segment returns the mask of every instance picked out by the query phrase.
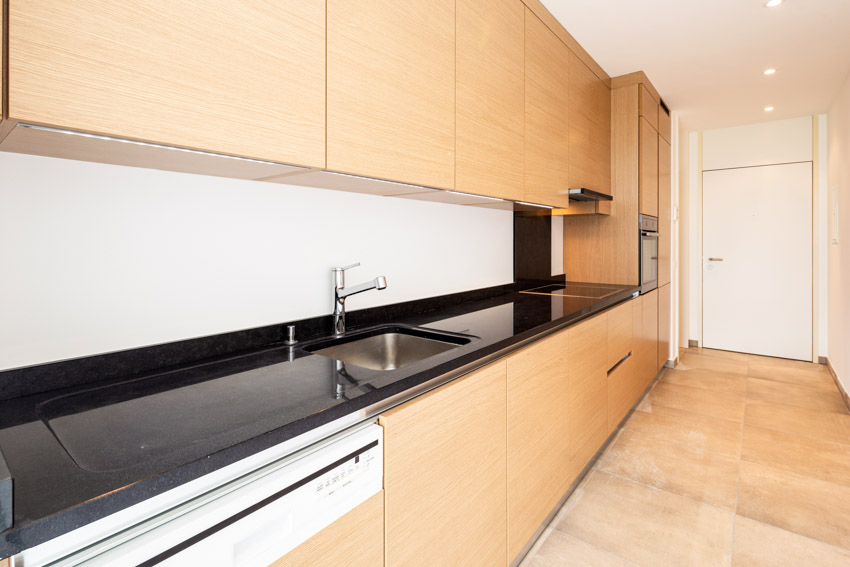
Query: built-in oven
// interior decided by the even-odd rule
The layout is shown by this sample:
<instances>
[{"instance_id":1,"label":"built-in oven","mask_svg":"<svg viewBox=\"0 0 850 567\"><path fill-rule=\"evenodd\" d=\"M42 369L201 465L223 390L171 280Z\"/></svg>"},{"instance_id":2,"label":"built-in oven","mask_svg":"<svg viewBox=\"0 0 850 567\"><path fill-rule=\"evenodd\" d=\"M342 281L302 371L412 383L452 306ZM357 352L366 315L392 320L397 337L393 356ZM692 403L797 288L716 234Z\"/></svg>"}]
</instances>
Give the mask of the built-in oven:
<instances>
[{"instance_id":1,"label":"built-in oven","mask_svg":"<svg viewBox=\"0 0 850 567\"><path fill-rule=\"evenodd\" d=\"M653 290L657 288L658 273L658 218L653 216L640 214L639 219L640 247L639 251L640 291L642 294Z\"/></svg>"}]
</instances>

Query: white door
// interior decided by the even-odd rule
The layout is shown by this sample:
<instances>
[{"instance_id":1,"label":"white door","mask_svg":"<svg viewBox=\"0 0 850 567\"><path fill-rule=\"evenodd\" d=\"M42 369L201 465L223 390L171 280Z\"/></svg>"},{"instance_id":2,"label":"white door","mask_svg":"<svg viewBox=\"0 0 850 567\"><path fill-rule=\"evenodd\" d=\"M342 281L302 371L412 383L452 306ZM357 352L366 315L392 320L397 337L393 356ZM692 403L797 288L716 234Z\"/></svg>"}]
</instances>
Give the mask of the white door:
<instances>
[{"instance_id":1,"label":"white door","mask_svg":"<svg viewBox=\"0 0 850 567\"><path fill-rule=\"evenodd\" d=\"M798 163L703 172L703 347L812 361L812 162Z\"/></svg>"}]
</instances>

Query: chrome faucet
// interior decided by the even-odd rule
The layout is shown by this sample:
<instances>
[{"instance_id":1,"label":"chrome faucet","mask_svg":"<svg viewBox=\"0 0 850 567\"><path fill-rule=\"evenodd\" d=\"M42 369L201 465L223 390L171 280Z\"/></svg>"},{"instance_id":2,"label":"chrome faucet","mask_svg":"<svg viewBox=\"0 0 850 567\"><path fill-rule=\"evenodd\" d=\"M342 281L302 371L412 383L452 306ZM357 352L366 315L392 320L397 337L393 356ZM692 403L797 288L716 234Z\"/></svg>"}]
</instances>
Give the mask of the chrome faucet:
<instances>
[{"instance_id":1,"label":"chrome faucet","mask_svg":"<svg viewBox=\"0 0 850 567\"><path fill-rule=\"evenodd\" d=\"M359 262L348 266L332 268L333 283L334 289L334 334L339 335L345 332L345 297L373 289L384 290L387 286L386 277L380 276L370 281L354 286L346 288L345 285L344 274L345 270L360 266Z\"/></svg>"}]
</instances>

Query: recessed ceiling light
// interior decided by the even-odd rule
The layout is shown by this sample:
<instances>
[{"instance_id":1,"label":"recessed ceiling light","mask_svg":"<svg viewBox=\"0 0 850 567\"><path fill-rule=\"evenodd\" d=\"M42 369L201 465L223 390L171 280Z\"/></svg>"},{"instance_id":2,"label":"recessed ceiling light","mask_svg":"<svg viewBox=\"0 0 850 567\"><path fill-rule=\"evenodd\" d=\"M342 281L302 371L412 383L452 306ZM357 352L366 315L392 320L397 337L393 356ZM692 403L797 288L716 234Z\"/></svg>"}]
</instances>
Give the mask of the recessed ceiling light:
<instances>
[{"instance_id":1,"label":"recessed ceiling light","mask_svg":"<svg viewBox=\"0 0 850 567\"><path fill-rule=\"evenodd\" d=\"M774 107L772 106L768 106L764 108L764 111L769 112L773 111L774 109Z\"/></svg>"},{"instance_id":2,"label":"recessed ceiling light","mask_svg":"<svg viewBox=\"0 0 850 567\"><path fill-rule=\"evenodd\" d=\"M783 3L783 0L769 0L764 4L766 8L767 7L774 7L778 6Z\"/></svg>"},{"instance_id":3,"label":"recessed ceiling light","mask_svg":"<svg viewBox=\"0 0 850 567\"><path fill-rule=\"evenodd\" d=\"M776 73L776 69L770 68L771 69L767 69L762 73L765 75L772 75Z\"/></svg>"}]
</instances>

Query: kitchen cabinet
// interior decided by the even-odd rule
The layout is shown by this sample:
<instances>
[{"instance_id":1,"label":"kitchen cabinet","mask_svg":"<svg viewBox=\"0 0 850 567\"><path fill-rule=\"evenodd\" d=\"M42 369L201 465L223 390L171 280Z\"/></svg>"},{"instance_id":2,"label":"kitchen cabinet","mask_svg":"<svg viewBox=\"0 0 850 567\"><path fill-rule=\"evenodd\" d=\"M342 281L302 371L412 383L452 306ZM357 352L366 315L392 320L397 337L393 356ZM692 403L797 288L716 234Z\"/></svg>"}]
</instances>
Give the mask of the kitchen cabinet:
<instances>
[{"instance_id":1,"label":"kitchen cabinet","mask_svg":"<svg viewBox=\"0 0 850 567\"><path fill-rule=\"evenodd\" d=\"M587 188L611 195L611 99L609 87L590 70L574 53L570 53L569 118L569 188Z\"/></svg>"},{"instance_id":2,"label":"kitchen cabinet","mask_svg":"<svg viewBox=\"0 0 850 567\"><path fill-rule=\"evenodd\" d=\"M658 134L645 117L641 116L639 126L640 145L639 149L640 171L640 213L658 217L658 188L659 184L658 173L659 169L658 156Z\"/></svg>"},{"instance_id":3,"label":"kitchen cabinet","mask_svg":"<svg viewBox=\"0 0 850 567\"><path fill-rule=\"evenodd\" d=\"M327 168L336 171L446 189L454 189L455 153L455 0L327 0Z\"/></svg>"},{"instance_id":4,"label":"kitchen cabinet","mask_svg":"<svg viewBox=\"0 0 850 567\"><path fill-rule=\"evenodd\" d=\"M347 567L379 567L384 565L384 491L376 494L312 537L273 563L268 567L335 567L343 565Z\"/></svg>"},{"instance_id":5,"label":"kitchen cabinet","mask_svg":"<svg viewBox=\"0 0 850 567\"><path fill-rule=\"evenodd\" d=\"M659 107L658 116L658 130L660 137L664 139L668 144L672 144L671 135L671 118L668 112L663 107Z\"/></svg>"},{"instance_id":6,"label":"kitchen cabinet","mask_svg":"<svg viewBox=\"0 0 850 567\"><path fill-rule=\"evenodd\" d=\"M226 154L324 168L325 162L325 0L310 0L261 3L242 0L203 2L81 0L77 2L35 0L8 2L8 115L12 120Z\"/></svg>"},{"instance_id":7,"label":"kitchen cabinet","mask_svg":"<svg viewBox=\"0 0 850 567\"><path fill-rule=\"evenodd\" d=\"M607 406L608 397L607 388L607 314L603 313L569 328L569 403L568 407L569 419L569 437L571 468L570 477L576 478L604 442L608 435Z\"/></svg>"},{"instance_id":8,"label":"kitchen cabinet","mask_svg":"<svg viewBox=\"0 0 850 567\"><path fill-rule=\"evenodd\" d=\"M608 312L607 358L606 362L607 374L607 391L608 435L612 432L633 405L637 398L635 382L633 337L634 333L634 306L637 300L632 300L619 305Z\"/></svg>"},{"instance_id":9,"label":"kitchen cabinet","mask_svg":"<svg viewBox=\"0 0 850 567\"><path fill-rule=\"evenodd\" d=\"M658 287L669 284L671 279L671 245L672 241L671 206L671 148L669 143L659 136L658 141L658 214L659 223L658 256Z\"/></svg>"},{"instance_id":10,"label":"kitchen cabinet","mask_svg":"<svg viewBox=\"0 0 850 567\"><path fill-rule=\"evenodd\" d=\"M641 390L645 389L657 375L658 371L657 363L658 359L658 290L656 289L642 296L641 340L638 348L637 369Z\"/></svg>"},{"instance_id":11,"label":"kitchen cabinet","mask_svg":"<svg viewBox=\"0 0 850 567\"><path fill-rule=\"evenodd\" d=\"M661 369L669 359L670 355L671 335L671 286L668 284L658 288L658 328L657 351L658 355L657 362L657 370Z\"/></svg>"},{"instance_id":12,"label":"kitchen cabinet","mask_svg":"<svg viewBox=\"0 0 850 567\"><path fill-rule=\"evenodd\" d=\"M634 405L644 388L639 388L640 384L636 371L636 357L632 352L625 358L607 372L608 390L608 434L613 433Z\"/></svg>"},{"instance_id":13,"label":"kitchen cabinet","mask_svg":"<svg viewBox=\"0 0 850 567\"><path fill-rule=\"evenodd\" d=\"M567 208L569 204L568 194L561 194L569 189L569 175L570 149L569 130L570 126L569 105L571 52L531 10L525 8L525 134L524 201Z\"/></svg>"},{"instance_id":14,"label":"kitchen cabinet","mask_svg":"<svg viewBox=\"0 0 850 567\"><path fill-rule=\"evenodd\" d=\"M386 564L390 566L443 565L493 566L506 564L506 493L506 360L501 360L397 407L382 415L378 421L385 429L384 449L385 461Z\"/></svg>"},{"instance_id":15,"label":"kitchen cabinet","mask_svg":"<svg viewBox=\"0 0 850 567\"><path fill-rule=\"evenodd\" d=\"M650 126L657 131L659 123L659 104L645 84L639 84L639 115L645 119L646 119Z\"/></svg>"},{"instance_id":16,"label":"kitchen cabinet","mask_svg":"<svg viewBox=\"0 0 850 567\"><path fill-rule=\"evenodd\" d=\"M570 427L568 367L569 331L564 330L539 341L508 358L507 363L507 484L508 534L507 557L509 562L519 554L566 492L573 479L570 473Z\"/></svg>"},{"instance_id":17,"label":"kitchen cabinet","mask_svg":"<svg viewBox=\"0 0 850 567\"><path fill-rule=\"evenodd\" d=\"M456 4L456 150L455 187L458 191L474 193L514 200L523 200L524 132L524 6L520 0L495 0L485 3L474 0L458 0Z\"/></svg>"}]
</instances>

